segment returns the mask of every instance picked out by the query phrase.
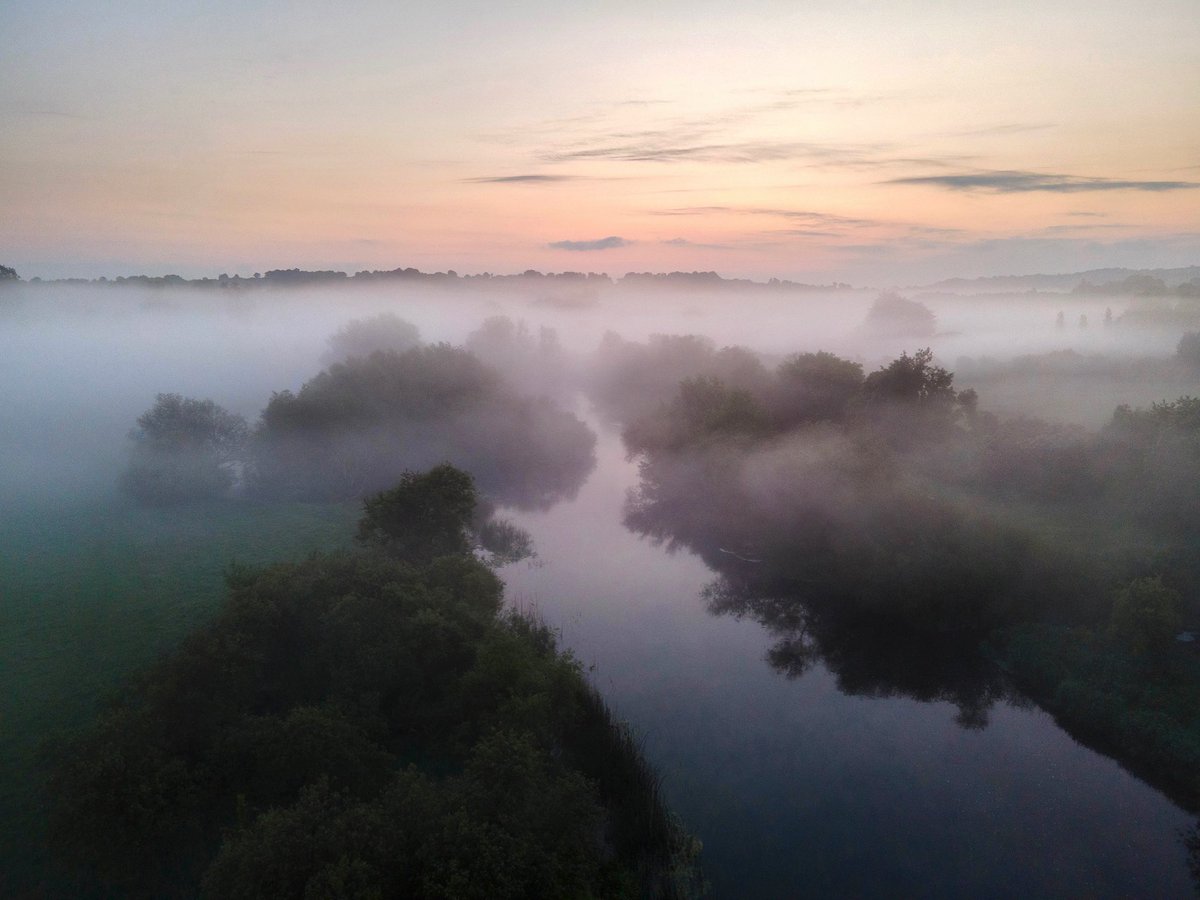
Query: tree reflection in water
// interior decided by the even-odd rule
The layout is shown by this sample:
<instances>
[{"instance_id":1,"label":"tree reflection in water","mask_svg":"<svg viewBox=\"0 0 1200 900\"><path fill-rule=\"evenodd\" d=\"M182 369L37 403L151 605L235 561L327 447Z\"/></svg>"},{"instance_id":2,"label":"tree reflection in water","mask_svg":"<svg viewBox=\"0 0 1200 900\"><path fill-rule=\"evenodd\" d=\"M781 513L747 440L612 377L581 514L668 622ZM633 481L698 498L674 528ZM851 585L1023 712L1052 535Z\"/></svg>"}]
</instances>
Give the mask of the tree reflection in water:
<instances>
[{"instance_id":1,"label":"tree reflection in water","mask_svg":"<svg viewBox=\"0 0 1200 900\"><path fill-rule=\"evenodd\" d=\"M868 622L839 617L796 594L786 596L757 594L750 582L724 573L705 589L703 597L711 614L751 618L766 627L776 641L767 654L769 664L788 678L798 678L819 662L835 676L839 689L848 694L878 698L907 697L924 702L950 702L958 708L956 722L964 728L986 728L990 708L999 700L1015 700L1001 671L979 653L976 643L951 636L939 637L871 626Z\"/></svg>"}]
</instances>

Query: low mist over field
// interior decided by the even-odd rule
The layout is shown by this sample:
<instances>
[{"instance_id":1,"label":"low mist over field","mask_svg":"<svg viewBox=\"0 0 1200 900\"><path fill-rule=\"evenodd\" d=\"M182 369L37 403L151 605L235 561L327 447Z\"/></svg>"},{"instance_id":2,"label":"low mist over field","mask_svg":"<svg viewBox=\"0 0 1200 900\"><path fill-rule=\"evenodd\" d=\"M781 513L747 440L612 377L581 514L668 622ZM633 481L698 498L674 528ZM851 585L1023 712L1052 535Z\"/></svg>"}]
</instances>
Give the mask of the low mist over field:
<instances>
[{"instance_id":1,"label":"low mist over field","mask_svg":"<svg viewBox=\"0 0 1200 900\"><path fill-rule=\"evenodd\" d=\"M160 392L208 399L254 423L277 392L296 392L328 367L381 348L403 352L421 343L462 346L520 394L572 407L576 391L587 387L602 408L629 403L648 411L667 397L680 379L702 372L720 374L738 365L718 361L725 347L759 358L767 367L794 353L828 351L859 363L868 371L903 353L929 346L940 364L956 372L959 384L978 388L983 409L1097 426L1121 403L1143 405L1192 391L1197 369L1175 352L1187 329L1200 327L1187 298L1136 296L1079 291L973 296L921 290L883 293L868 289L783 286L678 276L661 280L513 278L497 284L450 279L430 285L334 283L283 288L247 281L222 290L190 286L43 283L7 285L0 301L0 340L4 341L6 491L64 493L110 485L128 450L126 435ZM637 347L691 336L676 352L638 362ZM888 316L888 298L905 299L909 305Z\"/></svg>"}]
</instances>

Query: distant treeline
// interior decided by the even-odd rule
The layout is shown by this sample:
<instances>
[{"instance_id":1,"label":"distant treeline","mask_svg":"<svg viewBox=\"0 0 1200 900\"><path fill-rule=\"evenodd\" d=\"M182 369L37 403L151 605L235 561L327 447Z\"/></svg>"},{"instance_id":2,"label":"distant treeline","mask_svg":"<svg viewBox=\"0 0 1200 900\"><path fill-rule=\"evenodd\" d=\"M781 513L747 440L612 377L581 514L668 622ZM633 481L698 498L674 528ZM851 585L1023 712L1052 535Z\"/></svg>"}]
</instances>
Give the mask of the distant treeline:
<instances>
[{"instance_id":1,"label":"distant treeline","mask_svg":"<svg viewBox=\"0 0 1200 900\"><path fill-rule=\"evenodd\" d=\"M1191 279L1172 286L1161 278L1145 273L1135 273L1124 278L1099 284L1095 284L1085 279L1072 289L1073 294L1112 296L1200 298L1200 275Z\"/></svg>"},{"instance_id":2,"label":"distant treeline","mask_svg":"<svg viewBox=\"0 0 1200 900\"><path fill-rule=\"evenodd\" d=\"M239 289L264 286L279 287L316 286L345 283L414 282L425 284L484 284L543 283L574 286L609 287L617 285L717 289L756 289L813 291L854 290L849 283L836 282L826 285L816 285L772 278L765 282L726 278L714 272L629 273L615 278L605 273L565 271L558 273L545 273L531 269L516 274L496 274L488 272L461 275L453 270L426 273L410 266L389 270L365 270L352 274L342 271L325 270L281 269L257 272L248 278L237 274L189 279L173 274L159 276L139 275L95 278L29 279L30 284L109 285L159 288L180 287ZM0 266L0 279L19 280L16 270Z\"/></svg>"},{"instance_id":3,"label":"distant treeline","mask_svg":"<svg viewBox=\"0 0 1200 900\"><path fill-rule=\"evenodd\" d=\"M1099 284L1121 281L1129 276L1142 275L1162 280L1169 285L1177 285L1200 278L1200 265L1187 267L1140 269L1113 267L1070 273L1022 275L1002 275L973 278L954 278L943 280L927 286L929 289L977 294L984 293L993 294L1046 291L1051 292L1065 292L1071 290L1083 281Z\"/></svg>"}]
</instances>

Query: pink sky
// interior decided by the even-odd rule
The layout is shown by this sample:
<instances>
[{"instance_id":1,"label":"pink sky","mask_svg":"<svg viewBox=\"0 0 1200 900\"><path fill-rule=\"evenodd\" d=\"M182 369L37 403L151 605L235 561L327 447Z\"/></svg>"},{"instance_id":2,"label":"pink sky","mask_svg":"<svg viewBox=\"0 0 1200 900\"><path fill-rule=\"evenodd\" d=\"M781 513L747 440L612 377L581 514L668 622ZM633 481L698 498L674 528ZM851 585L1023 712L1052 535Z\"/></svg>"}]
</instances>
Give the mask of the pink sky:
<instances>
[{"instance_id":1,"label":"pink sky","mask_svg":"<svg viewBox=\"0 0 1200 900\"><path fill-rule=\"evenodd\" d=\"M738 276L900 283L950 276L1200 263L1200 20L1193 0L1070 3L838 3L654 4L452 4L433 10L391 3L355 4L353 14L325 3L243 3L13 4L5 9L10 34L0 65L0 260L27 276L241 272L284 267L591 271L710 269Z\"/></svg>"}]
</instances>

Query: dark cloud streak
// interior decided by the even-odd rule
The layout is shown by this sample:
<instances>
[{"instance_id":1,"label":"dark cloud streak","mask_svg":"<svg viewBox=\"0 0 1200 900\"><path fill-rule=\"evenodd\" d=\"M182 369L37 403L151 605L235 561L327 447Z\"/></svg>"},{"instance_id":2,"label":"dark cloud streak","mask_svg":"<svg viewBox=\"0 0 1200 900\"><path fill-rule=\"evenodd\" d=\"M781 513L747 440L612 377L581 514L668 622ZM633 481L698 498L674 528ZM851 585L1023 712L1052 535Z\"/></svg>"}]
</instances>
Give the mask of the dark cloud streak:
<instances>
[{"instance_id":1,"label":"dark cloud streak","mask_svg":"<svg viewBox=\"0 0 1200 900\"><path fill-rule=\"evenodd\" d=\"M599 239L578 241L572 240L563 240L549 243L547 246L552 249L564 250L578 252L598 251L628 246L633 242L618 236L609 236Z\"/></svg>"},{"instance_id":2,"label":"dark cloud streak","mask_svg":"<svg viewBox=\"0 0 1200 900\"><path fill-rule=\"evenodd\" d=\"M1137 181L1020 171L983 171L948 175L917 176L886 180L882 184L930 186L957 191L983 191L993 193L1023 193L1030 192L1075 193L1099 191L1131 190L1149 192L1162 192L1200 188L1200 183L1184 181Z\"/></svg>"},{"instance_id":3,"label":"dark cloud streak","mask_svg":"<svg viewBox=\"0 0 1200 900\"><path fill-rule=\"evenodd\" d=\"M520 174L522 175L499 176L487 176L464 179L464 183L489 184L542 184L585 180L583 176L535 174Z\"/></svg>"},{"instance_id":4,"label":"dark cloud streak","mask_svg":"<svg viewBox=\"0 0 1200 900\"><path fill-rule=\"evenodd\" d=\"M804 159L816 162L852 165L864 161L866 152L877 151L879 147L831 146L808 142L751 141L731 143L700 143L674 140L665 135L662 140L654 139L660 136L651 132L644 135L646 140L549 152L541 157L547 162L568 162L581 160L604 159L616 161L670 163L698 161L702 162L753 163Z\"/></svg>"},{"instance_id":5,"label":"dark cloud streak","mask_svg":"<svg viewBox=\"0 0 1200 900\"><path fill-rule=\"evenodd\" d=\"M867 227L888 224L877 220L855 218L808 210L800 210L731 206L696 206L653 211L653 215L674 216L706 215L716 213L726 213L744 215L757 215L775 217L803 223L808 226L825 227Z\"/></svg>"}]
</instances>

